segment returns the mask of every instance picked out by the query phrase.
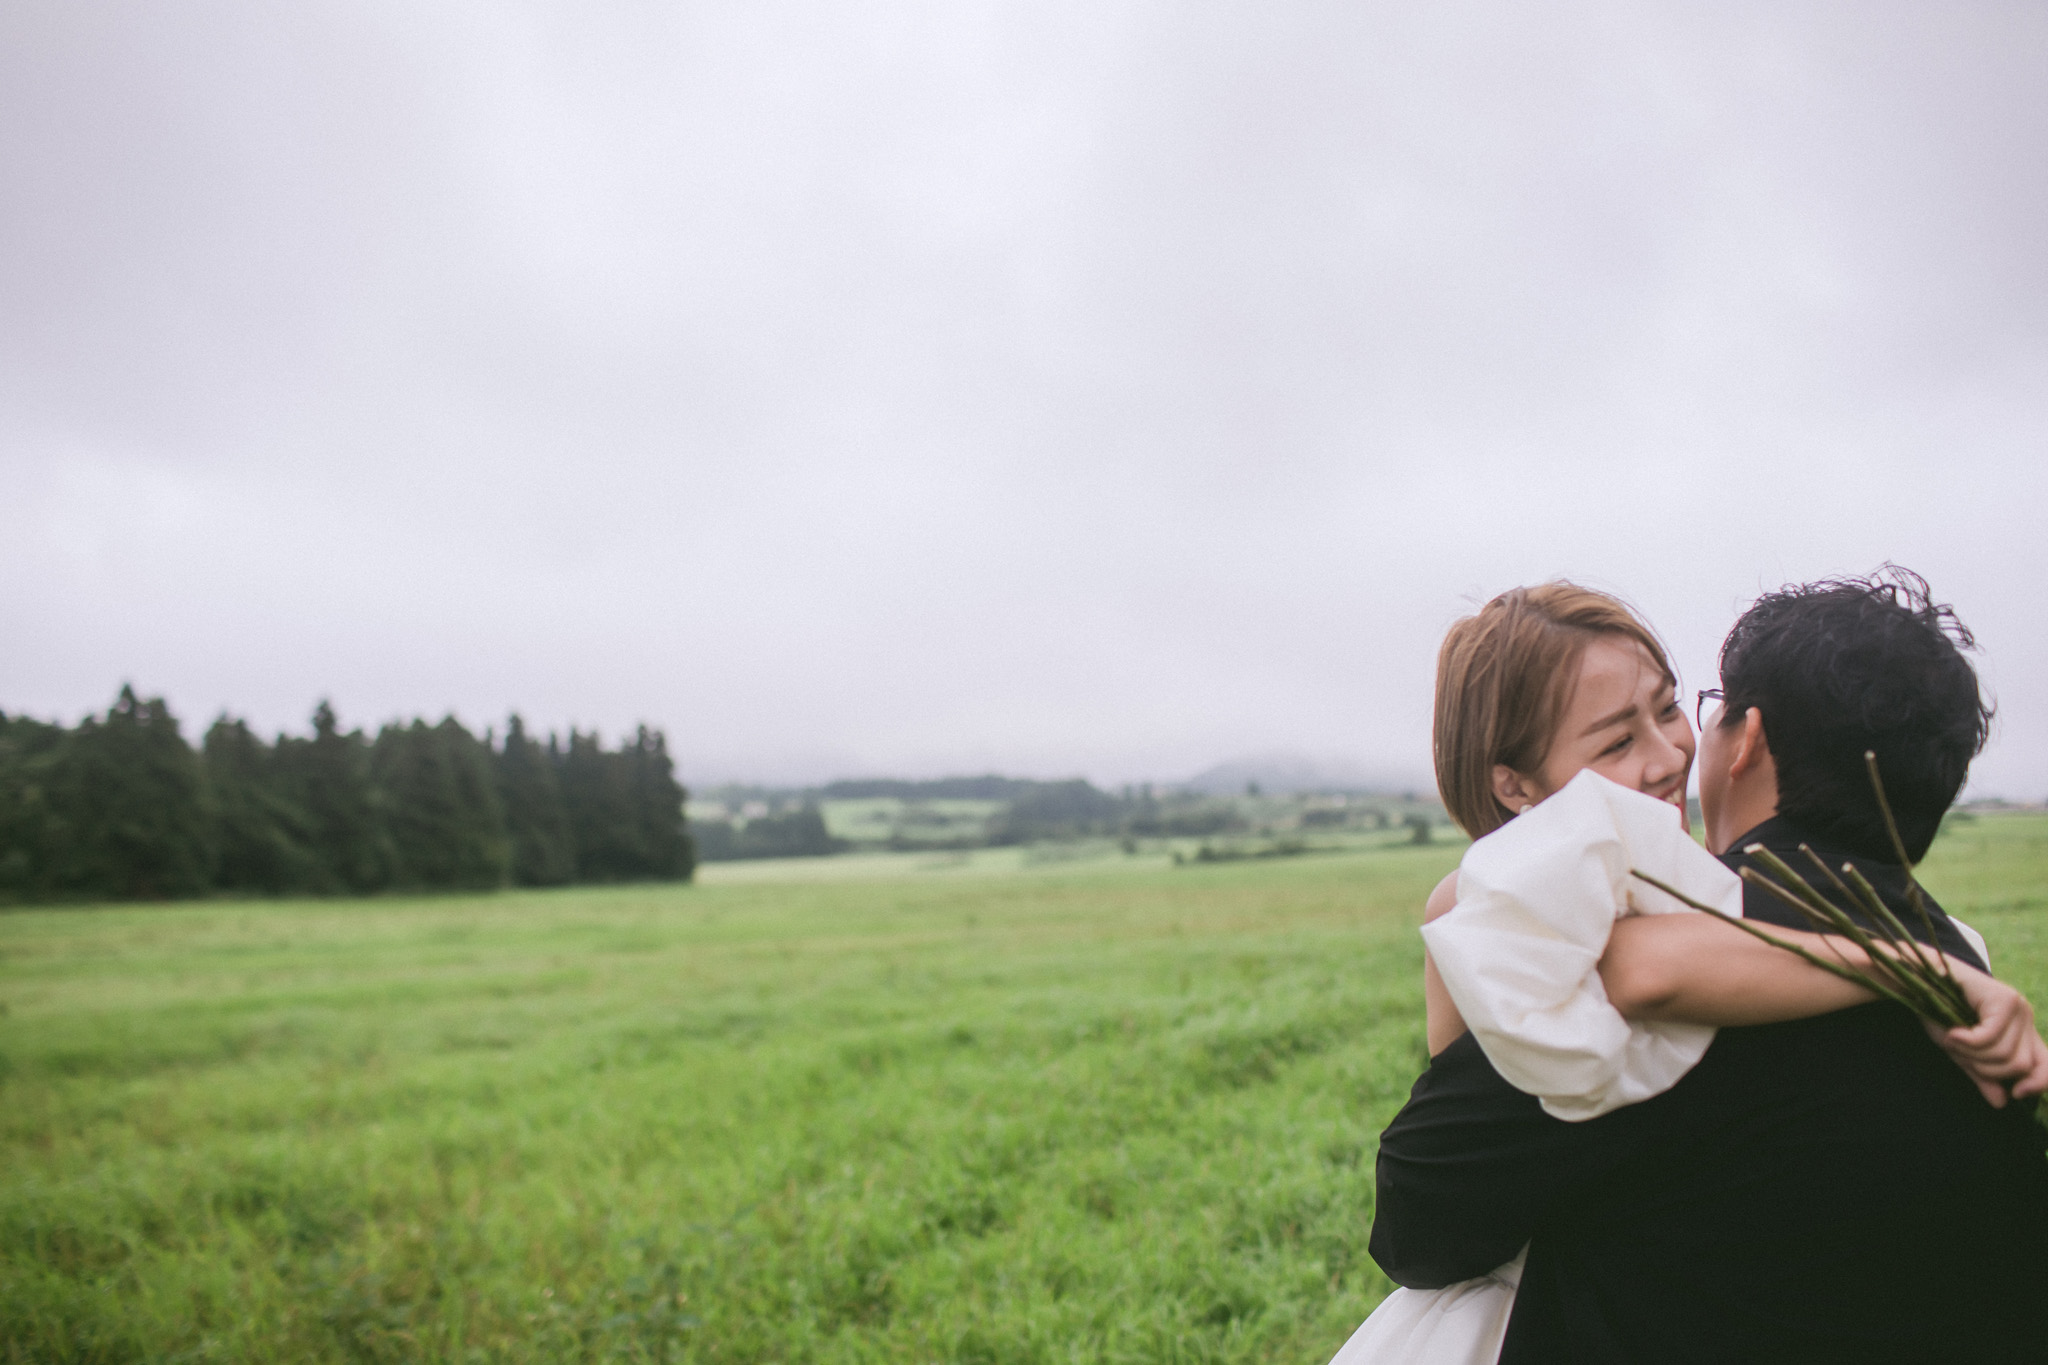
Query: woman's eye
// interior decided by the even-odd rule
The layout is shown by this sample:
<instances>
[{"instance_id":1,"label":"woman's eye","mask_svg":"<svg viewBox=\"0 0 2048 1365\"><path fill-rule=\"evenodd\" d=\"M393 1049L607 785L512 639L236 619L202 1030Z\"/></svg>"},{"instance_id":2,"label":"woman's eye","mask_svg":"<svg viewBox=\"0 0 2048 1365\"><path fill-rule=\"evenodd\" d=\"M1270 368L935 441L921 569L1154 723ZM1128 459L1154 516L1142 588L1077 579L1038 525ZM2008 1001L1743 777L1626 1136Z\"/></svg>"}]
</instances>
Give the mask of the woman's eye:
<instances>
[{"instance_id":1,"label":"woman's eye","mask_svg":"<svg viewBox=\"0 0 2048 1365\"><path fill-rule=\"evenodd\" d=\"M1632 743L1633 736L1625 735L1602 751L1602 757L1610 756L1621 752Z\"/></svg>"}]
</instances>

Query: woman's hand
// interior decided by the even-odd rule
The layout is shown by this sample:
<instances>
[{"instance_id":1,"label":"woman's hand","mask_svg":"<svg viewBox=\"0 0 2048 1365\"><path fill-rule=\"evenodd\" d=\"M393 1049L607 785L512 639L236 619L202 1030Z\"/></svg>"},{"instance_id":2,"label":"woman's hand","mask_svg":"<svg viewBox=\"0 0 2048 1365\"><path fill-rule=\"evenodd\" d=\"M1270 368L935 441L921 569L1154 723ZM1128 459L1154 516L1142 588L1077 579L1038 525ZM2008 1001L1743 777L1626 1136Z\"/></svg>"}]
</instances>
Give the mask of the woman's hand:
<instances>
[{"instance_id":1,"label":"woman's hand","mask_svg":"<svg viewBox=\"0 0 2048 1365\"><path fill-rule=\"evenodd\" d=\"M1950 958L1953 973L1980 1020L1969 1028L1944 1028L1931 1023L1925 1024L1930 1035L1970 1077L1993 1108L2001 1108L2011 1099L2048 1092L2048 1047L2035 1027L2033 1006L2021 992L1963 962Z\"/></svg>"}]
</instances>

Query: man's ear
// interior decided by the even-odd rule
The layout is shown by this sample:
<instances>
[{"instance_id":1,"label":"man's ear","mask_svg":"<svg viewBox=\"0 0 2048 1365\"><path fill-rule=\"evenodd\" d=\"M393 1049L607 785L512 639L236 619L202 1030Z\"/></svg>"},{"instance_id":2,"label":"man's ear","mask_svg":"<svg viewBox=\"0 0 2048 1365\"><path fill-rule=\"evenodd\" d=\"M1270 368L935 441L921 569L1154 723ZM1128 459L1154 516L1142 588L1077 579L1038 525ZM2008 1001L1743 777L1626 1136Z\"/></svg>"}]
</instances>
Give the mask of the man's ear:
<instances>
[{"instance_id":1,"label":"man's ear","mask_svg":"<svg viewBox=\"0 0 2048 1365\"><path fill-rule=\"evenodd\" d=\"M1507 810L1518 813L1542 799L1529 781L1506 765L1495 764L1491 773L1491 788L1494 796Z\"/></svg>"},{"instance_id":2,"label":"man's ear","mask_svg":"<svg viewBox=\"0 0 2048 1365\"><path fill-rule=\"evenodd\" d=\"M1741 732L1737 739L1729 768L1730 778L1742 778L1771 761L1767 737L1764 731L1760 707L1751 706L1746 711L1740 724Z\"/></svg>"}]
</instances>

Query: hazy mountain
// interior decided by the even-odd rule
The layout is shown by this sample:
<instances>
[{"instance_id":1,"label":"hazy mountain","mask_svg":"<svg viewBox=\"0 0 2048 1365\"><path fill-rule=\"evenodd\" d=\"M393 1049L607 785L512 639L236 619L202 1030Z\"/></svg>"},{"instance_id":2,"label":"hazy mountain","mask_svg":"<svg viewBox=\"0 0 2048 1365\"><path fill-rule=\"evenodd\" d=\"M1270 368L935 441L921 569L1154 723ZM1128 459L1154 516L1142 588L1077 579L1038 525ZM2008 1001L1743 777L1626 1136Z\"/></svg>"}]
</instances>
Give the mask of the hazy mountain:
<instances>
[{"instance_id":1,"label":"hazy mountain","mask_svg":"<svg viewBox=\"0 0 2048 1365\"><path fill-rule=\"evenodd\" d=\"M1313 760L1299 754L1274 753L1236 758L1212 766L1178 784L1189 790L1212 795L1233 795L1245 792L1249 784L1256 783L1261 791L1276 794L1327 791L1434 794L1434 782L1426 773L1376 769L1343 760Z\"/></svg>"}]
</instances>

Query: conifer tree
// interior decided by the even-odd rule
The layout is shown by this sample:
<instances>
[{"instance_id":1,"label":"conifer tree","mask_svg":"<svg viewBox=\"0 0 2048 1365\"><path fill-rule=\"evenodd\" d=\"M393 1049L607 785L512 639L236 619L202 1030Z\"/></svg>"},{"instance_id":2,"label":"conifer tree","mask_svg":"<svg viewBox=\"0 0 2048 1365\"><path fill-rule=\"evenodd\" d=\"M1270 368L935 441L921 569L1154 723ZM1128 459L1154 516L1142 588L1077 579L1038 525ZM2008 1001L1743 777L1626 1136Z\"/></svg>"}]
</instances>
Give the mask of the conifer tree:
<instances>
[{"instance_id":1,"label":"conifer tree","mask_svg":"<svg viewBox=\"0 0 2048 1365\"><path fill-rule=\"evenodd\" d=\"M371 771L369 745L360 731L341 732L331 706L323 699L313 715L314 734L311 739L281 738L274 754L281 794L305 813L321 892L363 894L385 887L393 873L393 852Z\"/></svg>"},{"instance_id":2,"label":"conifer tree","mask_svg":"<svg viewBox=\"0 0 2048 1365\"><path fill-rule=\"evenodd\" d=\"M560 756L559 783L567 809L576 855L577 880L587 882L614 882L641 878L642 857L633 796L618 754L605 752L598 733L584 734L571 727L566 749Z\"/></svg>"},{"instance_id":3,"label":"conifer tree","mask_svg":"<svg viewBox=\"0 0 2048 1365\"><path fill-rule=\"evenodd\" d=\"M199 765L162 698L138 699L126 684L105 717L87 717L53 756L48 785L55 834L47 884L59 893L110 898L153 899L201 894L211 881L211 850Z\"/></svg>"},{"instance_id":4,"label":"conifer tree","mask_svg":"<svg viewBox=\"0 0 2048 1365\"><path fill-rule=\"evenodd\" d=\"M56 828L49 796L50 773L69 735L61 726L0 714L0 899L33 900L49 896Z\"/></svg>"},{"instance_id":5,"label":"conifer tree","mask_svg":"<svg viewBox=\"0 0 2048 1365\"><path fill-rule=\"evenodd\" d=\"M690 878L697 857L664 734L644 726L616 751L572 728L566 749L551 734L543 747L513 715L502 748L471 734L456 720L387 725L372 744L360 730L343 731L327 701L314 711L312 737L280 736L272 746L235 717L220 716L195 753L161 699L141 700L126 686L110 711L73 729L0 714L0 900L33 900L57 897L164 898L224 890L273 894L362 894L394 886L481 889L504 885Z\"/></svg>"},{"instance_id":6,"label":"conifer tree","mask_svg":"<svg viewBox=\"0 0 2048 1365\"><path fill-rule=\"evenodd\" d=\"M576 873L576 857L567 809L558 779L551 744L545 748L526 734L521 716L510 716L505 739L496 756L498 789L512 846L512 880L518 884L532 886L561 885L573 880Z\"/></svg>"},{"instance_id":7,"label":"conifer tree","mask_svg":"<svg viewBox=\"0 0 2048 1365\"><path fill-rule=\"evenodd\" d=\"M504 885L509 874L510 846L488 749L451 716L431 728L422 721L382 729L373 748L373 770L385 801L387 824L396 857L396 881L401 885L439 889L485 889Z\"/></svg>"},{"instance_id":8,"label":"conifer tree","mask_svg":"<svg viewBox=\"0 0 2048 1365\"><path fill-rule=\"evenodd\" d=\"M676 781L663 734L642 726L631 743L607 752L597 735L571 731L567 751L560 754L560 783L574 837L578 880L603 882L686 879L694 873L695 853L683 816L684 791Z\"/></svg>"},{"instance_id":9,"label":"conifer tree","mask_svg":"<svg viewBox=\"0 0 2048 1365\"><path fill-rule=\"evenodd\" d=\"M653 879L689 879L694 873L695 851L684 817L685 791L674 777L674 766L666 748L665 734L640 725L633 746L621 752L628 766L640 846L645 863L642 875Z\"/></svg>"},{"instance_id":10,"label":"conifer tree","mask_svg":"<svg viewBox=\"0 0 2048 1365\"><path fill-rule=\"evenodd\" d=\"M283 790L275 752L241 720L222 715L207 732L201 750L201 765L209 791L216 856L214 885L222 889L279 895L320 891L325 876L313 848L309 815Z\"/></svg>"}]
</instances>

